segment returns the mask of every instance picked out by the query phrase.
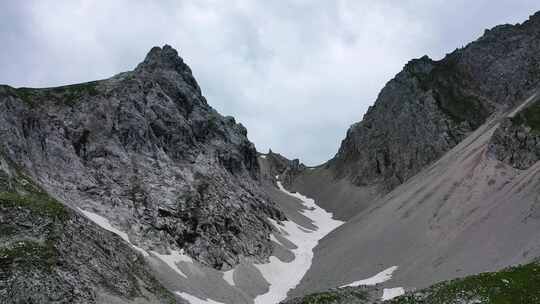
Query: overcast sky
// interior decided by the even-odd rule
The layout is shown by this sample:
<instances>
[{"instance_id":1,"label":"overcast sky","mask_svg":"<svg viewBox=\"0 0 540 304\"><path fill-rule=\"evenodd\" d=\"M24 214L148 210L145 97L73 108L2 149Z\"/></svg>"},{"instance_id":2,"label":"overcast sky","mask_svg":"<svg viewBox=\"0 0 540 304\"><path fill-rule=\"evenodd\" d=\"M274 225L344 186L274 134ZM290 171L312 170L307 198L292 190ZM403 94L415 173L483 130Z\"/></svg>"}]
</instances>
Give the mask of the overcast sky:
<instances>
[{"instance_id":1,"label":"overcast sky","mask_svg":"<svg viewBox=\"0 0 540 304\"><path fill-rule=\"evenodd\" d=\"M64 0L39 1L1 0L0 5L0 83L16 86L39 87L54 86L106 78L120 72L133 69L153 45L171 44L191 67L210 104L224 115L232 115L247 127L249 137L260 151L272 150L312 165L325 161L335 154L350 124L360 120L369 105L373 104L379 91L409 60L426 54L435 59L479 37L485 29L503 23L517 23L525 20L540 7L539 0L464 0L444 1L440 0L262 1L209 1L204 0L182 1L122 1L118 0L86 1Z\"/></svg>"}]
</instances>

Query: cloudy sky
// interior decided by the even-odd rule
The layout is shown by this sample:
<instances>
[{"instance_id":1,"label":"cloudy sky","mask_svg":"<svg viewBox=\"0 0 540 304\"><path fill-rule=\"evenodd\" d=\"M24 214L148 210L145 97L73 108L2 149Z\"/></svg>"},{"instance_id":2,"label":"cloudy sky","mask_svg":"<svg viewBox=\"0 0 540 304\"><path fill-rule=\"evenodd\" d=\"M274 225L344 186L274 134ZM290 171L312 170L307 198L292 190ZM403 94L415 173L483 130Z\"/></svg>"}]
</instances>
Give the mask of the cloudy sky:
<instances>
[{"instance_id":1,"label":"cloudy sky","mask_svg":"<svg viewBox=\"0 0 540 304\"><path fill-rule=\"evenodd\" d=\"M0 8L0 82L14 86L47 87L105 78L122 71L133 69L153 45L171 44L192 68L210 104L223 114L234 116L248 128L249 136L260 151L274 150L292 158L300 158L307 164L317 164L333 157L350 124L359 120L387 81L400 70L407 61L425 54L436 59L480 36L484 30L498 24L522 22L540 7L538 0L422 0L250 1L185 0L151 1L104 0L100 1L46 0L35 1L1 0Z\"/></svg>"}]
</instances>

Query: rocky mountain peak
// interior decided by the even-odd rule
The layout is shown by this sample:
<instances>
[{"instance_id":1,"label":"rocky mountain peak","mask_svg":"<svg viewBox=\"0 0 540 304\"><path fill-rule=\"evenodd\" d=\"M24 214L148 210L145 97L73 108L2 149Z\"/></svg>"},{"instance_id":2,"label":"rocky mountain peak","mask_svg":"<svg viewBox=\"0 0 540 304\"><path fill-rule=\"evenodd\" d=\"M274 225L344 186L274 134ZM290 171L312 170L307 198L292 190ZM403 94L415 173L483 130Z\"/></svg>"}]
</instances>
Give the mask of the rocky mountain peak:
<instances>
[{"instance_id":1,"label":"rocky mountain peak","mask_svg":"<svg viewBox=\"0 0 540 304\"><path fill-rule=\"evenodd\" d=\"M528 20L524 22L524 26L526 24L531 25L536 24L540 24L540 11L536 12L530 16Z\"/></svg>"},{"instance_id":2,"label":"rocky mountain peak","mask_svg":"<svg viewBox=\"0 0 540 304\"><path fill-rule=\"evenodd\" d=\"M179 75L187 83L192 86L200 93L200 88L192 74L192 72L190 68L179 55L178 51L169 45L166 44L162 47L154 46L148 53L143 61L135 68L135 73L146 75L154 75L159 74L168 76L173 79Z\"/></svg>"},{"instance_id":3,"label":"rocky mountain peak","mask_svg":"<svg viewBox=\"0 0 540 304\"><path fill-rule=\"evenodd\" d=\"M168 70L183 71L187 66L179 55L177 50L169 45L165 45L162 47L156 46L151 49L148 53L143 61L138 65L137 69L145 69L150 70L159 69Z\"/></svg>"}]
</instances>

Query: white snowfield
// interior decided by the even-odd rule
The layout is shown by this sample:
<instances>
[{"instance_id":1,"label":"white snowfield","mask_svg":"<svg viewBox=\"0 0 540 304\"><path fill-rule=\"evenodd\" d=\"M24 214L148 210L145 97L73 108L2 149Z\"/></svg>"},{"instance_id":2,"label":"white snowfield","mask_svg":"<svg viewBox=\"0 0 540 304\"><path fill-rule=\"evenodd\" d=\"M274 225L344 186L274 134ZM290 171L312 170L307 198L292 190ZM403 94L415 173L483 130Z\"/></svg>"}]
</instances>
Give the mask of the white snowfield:
<instances>
[{"instance_id":1,"label":"white snowfield","mask_svg":"<svg viewBox=\"0 0 540 304\"><path fill-rule=\"evenodd\" d=\"M143 256L149 256L149 255L146 251L141 248L136 246L130 242L128 235L124 232L116 228L111 225L108 219L97 214L78 208L80 212L81 212L88 218L101 227L109 231L114 233L119 236L129 244L137 250L143 254Z\"/></svg>"},{"instance_id":2,"label":"white snowfield","mask_svg":"<svg viewBox=\"0 0 540 304\"><path fill-rule=\"evenodd\" d=\"M225 303L215 301L211 299L200 299L187 293L183 292L176 292L176 294L177 294L186 300L191 304L223 304Z\"/></svg>"},{"instance_id":3,"label":"white snowfield","mask_svg":"<svg viewBox=\"0 0 540 304\"><path fill-rule=\"evenodd\" d=\"M382 283L391 279L392 278L392 274L398 269L398 266L392 266L373 276L369 278L353 282L352 283L341 286L340 287L340 288L347 287L355 287L365 285L374 285Z\"/></svg>"},{"instance_id":4,"label":"white snowfield","mask_svg":"<svg viewBox=\"0 0 540 304\"><path fill-rule=\"evenodd\" d=\"M284 237L297 246L297 249L291 250L295 256L294 260L288 263L284 262L273 256L270 257L270 262L265 264L255 264L254 266L261 272L263 276L270 285L267 293L257 296L254 300L255 304L261 303L262 304L277 303L285 299L289 290L297 286L300 281L311 266L313 255L313 250L318 243L318 241L330 232L344 223L344 222L332 219L332 214L326 211L315 204L314 200L306 197L298 193L292 193L286 190L279 181L277 183L280 190L285 193L300 200L306 209L300 211L302 214L312 220L317 229L313 230L306 229L291 221L284 221L282 225L270 219L272 223L278 231L284 230Z\"/></svg>"},{"instance_id":5,"label":"white snowfield","mask_svg":"<svg viewBox=\"0 0 540 304\"><path fill-rule=\"evenodd\" d=\"M388 288L383 289L383 293L382 300L384 301L389 300L402 295L406 292L405 291L403 287L397 287L395 288Z\"/></svg>"}]
</instances>

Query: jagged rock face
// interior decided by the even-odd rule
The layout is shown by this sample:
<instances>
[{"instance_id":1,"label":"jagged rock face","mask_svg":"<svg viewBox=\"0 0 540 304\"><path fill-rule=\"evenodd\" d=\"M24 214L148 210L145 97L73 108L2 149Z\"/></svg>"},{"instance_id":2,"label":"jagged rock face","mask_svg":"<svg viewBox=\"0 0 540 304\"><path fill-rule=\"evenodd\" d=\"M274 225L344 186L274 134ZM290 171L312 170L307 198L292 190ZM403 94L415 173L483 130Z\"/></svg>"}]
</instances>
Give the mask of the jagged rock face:
<instances>
[{"instance_id":1,"label":"jagged rock face","mask_svg":"<svg viewBox=\"0 0 540 304\"><path fill-rule=\"evenodd\" d=\"M490 143L490 150L498 160L502 161L518 169L524 170L529 168L537 162L540 158L540 102L536 101L512 117L504 118L500 125L494 133Z\"/></svg>"},{"instance_id":2,"label":"jagged rock face","mask_svg":"<svg viewBox=\"0 0 540 304\"><path fill-rule=\"evenodd\" d=\"M152 275L142 256L137 254L117 236L100 228L81 215L55 200L8 162L0 156L0 303L113 303L176 303L174 296L164 289Z\"/></svg>"},{"instance_id":3,"label":"jagged rock face","mask_svg":"<svg viewBox=\"0 0 540 304\"><path fill-rule=\"evenodd\" d=\"M379 184L387 191L402 183L461 141L464 137L483 123L489 115L500 109L504 109L519 101L538 85L540 73L540 13L521 25L503 25L487 31L480 39L448 55L442 61L434 61L426 57L410 61L402 71L384 87L373 106L367 112L362 121L351 126L336 156L327 165L334 170L336 176L350 178L356 185L368 185Z\"/></svg>"},{"instance_id":4,"label":"jagged rock face","mask_svg":"<svg viewBox=\"0 0 540 304\"><path fill-rule=\"evenodd\" d=\"M299 159L290 160L286 158L278 153L274 153L271 149L264 157L266 158L268 165L268 176L264 176L262 177L274 181L277 174L279 176L279 180L285 185L289 186L296 176L301 172L306 169L305 165L301 163Z\"/></svg>"},{"instance_id":5,"label":"jagged rock face","mask_svg":"<svg viewBox=\"0 0 540 304\"><path fill-rule=\"evenodd\" d=\"M24 168L53 195L69 205L88 210L104 216L127 233L132 242L145 249L166 252L168 248L184 248L187 253L204 264L219 268L237 264L240 255L265 260L273 249L268 235L272 228L266 221L268 217L280 220L283 216L259 189L257 154L253 145L246 137L246 129L231 117L223 117L208 105L188 67L171 47L153 48L142 63L133 71L120 74L107 80L49 89L15 89L8 87L0 88L0 140L4 153Z\"/></svg>"}]
</instances>

